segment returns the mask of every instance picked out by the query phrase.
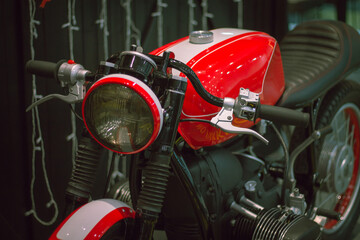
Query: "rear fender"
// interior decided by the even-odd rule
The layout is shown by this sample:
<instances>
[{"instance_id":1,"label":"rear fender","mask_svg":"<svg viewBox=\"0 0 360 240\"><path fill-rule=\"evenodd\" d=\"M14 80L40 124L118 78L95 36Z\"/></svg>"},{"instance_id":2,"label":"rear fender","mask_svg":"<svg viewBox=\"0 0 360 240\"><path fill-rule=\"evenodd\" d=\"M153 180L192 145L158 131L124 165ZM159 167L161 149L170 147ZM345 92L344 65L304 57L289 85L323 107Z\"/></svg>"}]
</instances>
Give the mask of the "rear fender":
<instances>
[{"instance_id":1,"label":"rear fender","mask_svg":"<svg viewBox=\"0 0 360 240\"><path fill-rule=\"evenodd\" d=\"M71 239L87 239L85 240L100 239L105 234L108 229L116 223L124 219L130 218L135 219L135 211L126 204L117 200L111 199L100 199L86 204L76 210L71 214L62 222L48 240Z\"/></svg>"}]
</instances>

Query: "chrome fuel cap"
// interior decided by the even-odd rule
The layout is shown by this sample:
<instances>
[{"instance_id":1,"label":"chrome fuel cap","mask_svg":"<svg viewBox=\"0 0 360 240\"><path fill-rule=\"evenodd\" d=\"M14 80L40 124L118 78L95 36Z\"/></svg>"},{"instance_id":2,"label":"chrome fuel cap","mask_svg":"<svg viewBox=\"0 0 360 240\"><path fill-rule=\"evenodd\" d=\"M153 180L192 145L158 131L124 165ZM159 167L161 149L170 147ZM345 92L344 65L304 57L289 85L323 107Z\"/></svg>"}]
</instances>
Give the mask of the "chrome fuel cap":
<instances>
[{"instance_id":1,"label":"chrome fuel cap","mask_svg":"<svg viewBox=\"0 0 360 240\"><path fill-rule=\"evenodd\" d=\"M213 40L213 33L209 31L205 31L199 30L201 31L194 31L190 33L189 38L190 43L198 44L202 44L211 43Z\"/></svg>"}]
</instances>

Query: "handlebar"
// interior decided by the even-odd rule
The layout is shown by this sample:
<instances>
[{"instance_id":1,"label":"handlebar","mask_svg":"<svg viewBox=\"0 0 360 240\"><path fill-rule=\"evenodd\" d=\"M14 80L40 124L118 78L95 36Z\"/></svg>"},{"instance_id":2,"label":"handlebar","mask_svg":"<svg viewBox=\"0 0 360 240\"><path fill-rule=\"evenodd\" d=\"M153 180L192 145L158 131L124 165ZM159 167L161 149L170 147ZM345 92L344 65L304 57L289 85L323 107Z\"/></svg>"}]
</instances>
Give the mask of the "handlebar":
<instances>
[{"instance_id":1,"label":"handlebar","mask_svg":"<svg viewBox=\"0 0 360 240\"><path fill-rule=\"evenodd\" d=\"M276 122L285 124L298 126L305 127L309 124L309 114L286 108L276 106L266 105L259 105L258 112L258 117ZM205 90L197 76L193 70L185 64L179 61L174 59L170 59L169 63L169 67L172 67L184 73L193 85L196 91L203 99L212 104L216 106L223 107L224 100L215 96L211 94Z\"/></svg>"},{"instance_id":2,"label":"handlebar","mask_svg":"<svg viewBox=\"0 0 360 240\"><path fill-rule=\"evenodd\" d=\"M58 78L57 76L59 68L66 60L60 60L60 61L56 63L45 61L34 60L30 60L26 63L25 70L29 73L34 74L40 76L49 78L53 78L57 80Z\"/></svg>"},{"instance_id":3,"label":"handlebar","mask_svg":"<svg viewBox=\"0 0 360 240\"><path fill-rule=\"evenodd\" d=\"M80 101L84 99L85 91L84 83L88 79L92 79L93 75L87 70L83 68L83 66L72 61L61 60L56 63L44 61L34 60L29 60L26 64L25 68L27 72L43 77L56 79L60 83L61 87L68 88L68 95L55 94L51 94L44 97L33 103L28 107L26 111L28 111L42 103L51 99L57 98L68 103L75 103Z\"/></svg>"},{"instance_id":4,"label":"handlebar","mask_svg":"<svg viewBox=\"0 0 360 240\"><path fill-rule=\"evenodd\" d=\"M201 83L196 74L191 68L184 63L175 59L171 58L168 63L168 67L170 67L175 69L183 73L189 80L192 84L195 90L199 95L203 99L211 104L216 106L221 107L223 106L224 100L213 95L206 91L206 90ZM161 64L163 60L163 57L158 56L154 55L147 55L153 59L157 64Z\"/></svg>"},{"instance_id":5,"label":"handlebar","mask_svg":"<svg viewBox=\"0 0 360 240\"><path fill-rule=\"evenodd\" d=\"M257 111L257 117L264 119L273 121L277 123L306 127L309 123L309 114L286 108L268 105L259 105ZM81 68L77 77L71 75L72 64L64 64L71 66L63 69L61 72L65 71L66 79L63 73L60 75L61 79L59 79L59 70L61 66L67 60L61 60L57 63L47 62L45 61L31 60L26 63L26 71L30 73L49 78L54 78L63 82L74 83L77 78L85 79L86 75L88 75L88 71L80 71L83 69ZM194 71L184 63L174 59L169 59L168 66L176 69L185 74L192 84L197 93L205 100L211 104L221 107L223 106L224 100L213 95L206 91ZM159 61L162 57L154 56L150 56L155 60Z\"/></svg>"},{"instance_id":6,"label":"handlebar","mask_svg":"<svg viewBox=\"0 0 360 240\"><path fill-rule=\"evenodd\" d=\"M264 119L274 121L275 123L279 123L298 126L305 127L309 124L309 118L310 120L309 114L301 112L291 109L275 106L267 105L260 105L259 103L258 112L258 117Z\"/></svg>"}]
</instances>

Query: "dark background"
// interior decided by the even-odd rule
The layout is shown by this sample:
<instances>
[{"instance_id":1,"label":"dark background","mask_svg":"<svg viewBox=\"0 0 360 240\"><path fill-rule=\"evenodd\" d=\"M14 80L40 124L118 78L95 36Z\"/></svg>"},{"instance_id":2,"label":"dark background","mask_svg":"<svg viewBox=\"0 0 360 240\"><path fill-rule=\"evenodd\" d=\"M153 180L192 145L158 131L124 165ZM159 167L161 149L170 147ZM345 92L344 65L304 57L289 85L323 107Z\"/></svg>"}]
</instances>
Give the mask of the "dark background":
<instances>
[{"instance_id":1,"label":"dark background","mask_svg":"<svg viewBox=\"0 0 360 240\"><path fill-rule=\"evenodd\" d=\"M46 154L46 167L54 197L59 206L59 217L54 225L44 226L37 222L32 215L25 217L24 213L31 209L30 191L32 146L31 139L33 132L31 112L25 113L26 107L31 104L32 88L31 76L24 71L25 62L30 59L29 1L25 0L0 1L1 35L0 39L1 57L0 99L1 105L1 159L0 176L1 188L0 225L1 239L46 239L60 222L62 217L64 193L67 181L71 172L71 143L65 139L71 133L70 110L68 105L57 100L45 103L39 107L39 111ZM303 15L310 9L331 3L334 14L346 21L346 1L310 1L311 4L300 1L296 4L287 4L287 0L244 0L244 28L265 31L280 40L288 28L288 18L293 22L305 20L296 18ZM67 0L53 0L46 3L45 8L39 8L42 1L37 0L35 19L41 22L37 27L38 38L34 40L35 59L56 62L61 59L69 59L69 48L68 29L60 27L67 21ZM99 61L104 59L103 40L103 32L95 22L99 17L101 6L101 0L77 0L75 9L78 31L74 31L74 60L90 70L95 70ZM142 31L142 45L146 53L157 47L156 19L150 16L156 9L156 0L132 0L132 15L135 25ZM164 11L164 44L188 35L188 6L186 0L167 0L168 7ZM125 50L125 12L118 1L108 0L109 53ZM208 22L209 29L224 27L237 27L237 4L232 0L211 0L209 4L209 12L215 15ZM50 200L41 168L41 155L36 154L36 168L35 197L37 209L40 218L46 221L50 220L54 214L54 208L45 206ZM55 81L38 77L37 82L38 94L61 93L61 89ZM196 2L195 14L198 25L195 29L201 29L201 0ZM78 129L82 128L78 120Z\"/></svg>"}]
</instances>

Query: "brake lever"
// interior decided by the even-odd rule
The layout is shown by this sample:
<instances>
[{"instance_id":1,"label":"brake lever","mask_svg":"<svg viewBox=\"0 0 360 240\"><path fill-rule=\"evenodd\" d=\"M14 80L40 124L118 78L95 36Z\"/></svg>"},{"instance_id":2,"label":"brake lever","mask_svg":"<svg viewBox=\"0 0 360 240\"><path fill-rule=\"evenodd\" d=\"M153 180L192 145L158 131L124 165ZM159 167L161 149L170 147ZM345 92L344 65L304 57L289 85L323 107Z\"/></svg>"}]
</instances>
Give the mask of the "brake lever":
<instances>
[{"instance_id":1,"label":"brake lever","mask_svg":"<svg viewBox=\"0 0 360 240\"><path fill-rule=\"evenodd\" d=\"M56 76L60 83L62 87L67 87L69 92L68 95L55 94L51 94L44 97L32 103L26 110L26 112L30 111L30 110L39 105L49 100L54 99L59 99L65 102L70 104L82 101L84 98L86 92L84 84L86 78L88 74L89 76L90 71L84 69L82 65L74 63L73 61L69 61L61 64L57 72L57 76Z\"/></svg>"},{"instance_id":2,"label":"brake lever","mask_svg":"<svg viewBox=\"0 0 360 240\"><path fill-rule=\"evenodd\" d=\"M30 111L30 110L39 105L49 100L54 99L58 99L70 104L76 103L81 101L84 99L85 93L85 89L84 82L86 81L77 81L75 85L71 86L69 89L69 94L67 95L55 94L51 94L44 97L32 103L26 110L26 112Z\"/></svg>"},{"instance_id":3,"label":"brake lever","mask_svg":"<svg viewBox=\"0 0 360 240\"><path fill-rule=\"evenodd\" d=\"M251 135L257 138L263 142L267 145L268 145L269 141L261 135L255 131L250 129L238 127L233 126L232 124L233 118L233 110L235 102L235 100L231 98L224 98L224 102L222 108L216 116L211 119L210 123L216 127L217 127L226 132L230 133Z\"/></svg>"}]
</instances>

